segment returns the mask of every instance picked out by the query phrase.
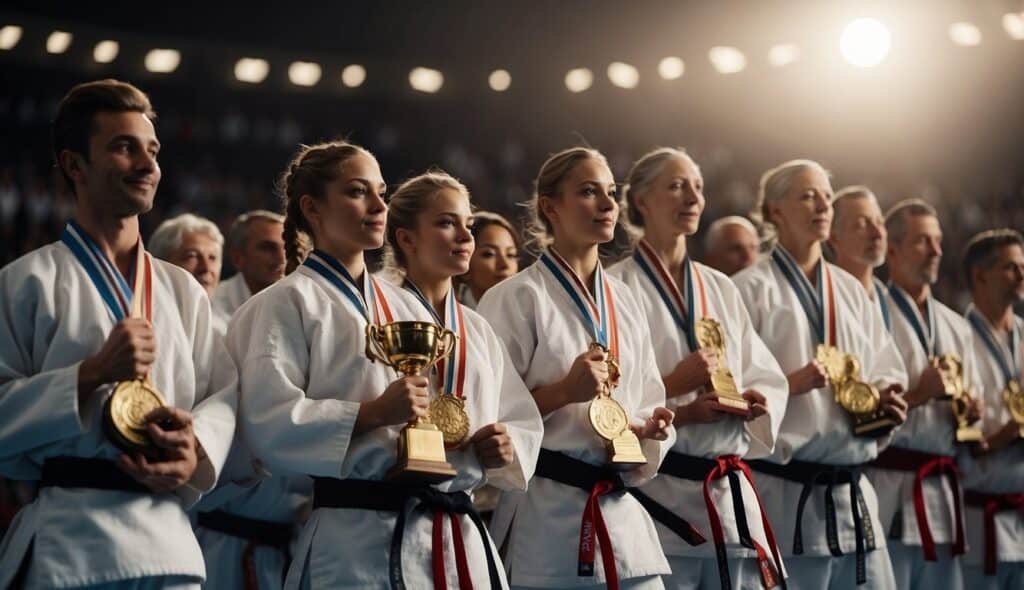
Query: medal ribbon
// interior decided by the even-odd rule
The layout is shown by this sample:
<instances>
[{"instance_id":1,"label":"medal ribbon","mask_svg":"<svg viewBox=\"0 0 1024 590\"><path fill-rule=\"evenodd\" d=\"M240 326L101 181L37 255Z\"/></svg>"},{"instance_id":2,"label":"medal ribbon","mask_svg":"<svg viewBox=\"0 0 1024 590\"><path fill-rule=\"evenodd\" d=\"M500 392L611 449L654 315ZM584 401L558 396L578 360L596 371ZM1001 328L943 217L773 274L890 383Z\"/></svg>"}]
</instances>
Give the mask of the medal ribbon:
<instances>
[{"instance_id":1,"label":"medal ribbon","mask_svg":"<svg viewBox=\"0 0 1024 590\"><path fill-rule=\"evenodd\" d=\"M830 269L824 259L819 259L817 270L817 287L812 285L789 253L781 246L777 246L772 252L771 256L797 297L813 330L817 342L835 347L837 342L836 312L834 290Z\"/></svg>"},{"instance_id":2,"label":"medal ribbon","mask_svg":"<svg viewBox=\"0 0 1024 590\"><path fill-rule=\"evenodd\" d=\"M891 312L887 301L885 298L885 288L883 283L877 279L874 279L874 286L876 294L876 299L883 317L884 323L887 330L891 332Z\"/></svg>"},{"instance_id":3,"label":"medal ribbon","mask_svg":"<svg viewBox=\"0 0 1024 590\"><path fill-rule=\"evenodd\" d=\"M136 248L136 263L130 276L131 284L102 251L99 245L72 219L66 225L61 240L72 252L84 269L117 323L129 317L151 319L152 310L151 284L151 264L140 239ZM134 294L140 294L137 298Z\"/></svg>"},{"instance_id":4,"label":"medal ribbon","mask_svg":"<svg viewBox=\"0 0 1024 590\"><path fill-rule=\"evenodd\" d=\"M437 323L451 330L457 335L456 350L445 359L437 361L436 366L440 380L443 385L443 393L461 398L463 394L466 375L467 353L467 341L462 306L457 300L453 289L449 289L445 299L445 318L440 318L434 308L416 285L407 278L403 282L403 287L410 291L431 314Z\"/></svg>"},{"instance_id":5,"label":"medal ribbon","mask_svg":"<svg viewBox=\"0 0 1024 590\"><path fill-rule=\"evenodd\" d=\"M929 293L927 301L927 318L922 318L916 306L905 292L890 281L889 292L900 312L911 325L923 350L930 359L941 354L938 349L935 334L935 325L934 314L935 302Z\"/></svg>"},{"instance_id":6,"label":"medal ribbon","mask_svg":"<svg viewBox=\"0 0 1024 590\"><path fill-rule=\"evenodd\" d=\"M380 324L393 322L393 316L384 294L376 280L369 272L364 270L364 279L362 289L357 285L356 281L342 264L335 258L320 250L313 250L302 264L321 276L341 292L368 323ZM371 320L369 309L373 308L373 319Z\"/></svg>"},{"instance_id":7,"label":"medal ribbon","mask_svg":"<svg viewBox=\"0 0 1024 590\"><path fill-rule=\"evenodd\" d=\"M579 276L561 256L552 248L548 248L539 258L571 298L585 324L595 341L604 347L612 357L618 359L618 332L613 298L600 261L596 266L593 292L597 299L587 290Z\"/></svg>"},{"instance_id":8,"label":"medal ribbon","mask_svg":"<svg viewBox=\"0 0 1024 590\"><path fill-rule=\"evenodd\" d=\"M694 287L695 283L700 296L700 317L707 317L707 302L703 279L689 256L684 259L683 274L687 295L684 300L673 277L652 248L645 240L641 240L633 256L636 262L655 288L678 328L685 334L691 351L696 351L699 347L694 328L695 324L698 319L695 305Z\"/></svg>"},{"instance_id":9,"label":"medal ribbon","mask_svg":"<svg viewBox=\"0 0 1024 590\"><path fill-rule=\"evenodd\" d=\"M967 318L976 332L981 338L989 352L996 361L1004 378L1004 384L1020 378L1021 374L1020 358L1018 353L1021 343L1021 335L1019 327L1015 321L1009 344L1009 359L1007 359L1006 349L999 344L987 321L972 303L967 312Z\"/></svg>"}]
</instances>

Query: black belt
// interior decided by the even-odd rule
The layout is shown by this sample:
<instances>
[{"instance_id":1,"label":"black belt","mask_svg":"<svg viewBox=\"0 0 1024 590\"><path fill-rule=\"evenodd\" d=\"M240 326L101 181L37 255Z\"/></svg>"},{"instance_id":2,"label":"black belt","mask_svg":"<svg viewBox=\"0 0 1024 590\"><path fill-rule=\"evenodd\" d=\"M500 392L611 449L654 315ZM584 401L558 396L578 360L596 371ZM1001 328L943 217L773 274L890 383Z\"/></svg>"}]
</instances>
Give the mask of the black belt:
<instances>
[{"instance_id":1,"label":"black belt","mask_svg":"<svg viewBox=\"0 0 1024 590\"><path fill-rule=\"evenodd\" d=\"M293 534L293 528L291 524L248 518L218 510L207 512L198 512L197 517L198 526L247 541L241 560L241 565L246 581L252 581L251 585L255 588L255 568L253 553L255 546L265 546L277 549L284 555L285 562L281 577L286 576L291 560L289 547Z\"/></svg>"},{"instance_id":2,"label":"black belt","mask_svg":"<svg viewBox=\"0 0 1024 590\"><path fill-rule=\"evenodd\" d=\"M88 488L104 490L152 494L151 490L118 468L113 461L102 459L60 456L44 459L40 487Z\"/></svg>"},{"instance_id":3,"label":"black belt","mask_svg":"<svg viewBox=\"0 0 1024 590\"><path fill-rule=\"evenodd\" d=\"M473 506L470 496L464 492L443 492L428 486L407 486L372 480L342 479L314 477L313 508L358 509L394 512L398 514L391 542L389 560L389 578L393 590L402 590L406 589L402 568L401 552L406 520L406 505L410 499L418 501L413 509L423 508L450 514L459 514L468 516L476 527L484 545L491 587L496 589L501 587L501 580L487 531L481 518Z\"/></svg>"},{"instance_id":4,"label":"black belt","mask_svg":"<svg viewBox=\"0 0 1024 590\"><path fill-rule=\"evenodd\" d=\"M586 491L588 495L596 483L603 481L611 481L619 491L630 494L645 508L652 518L670 529L692 546L699 545L707 541L692 525L638 489L626 487L619 473L604 467L599 467L570 457L562 453L541 448L534 475Z\"/></svg>"},{"instance_id":5,"label":"black belt","mask_svg":"<svg viewBox=\"0 0 1024 590\"><path fill-rule=\"evenodd\" d=\"M850 484L851 507L853 514L856 548L856 581L858 585L866 583L866 565L865 552L876 549L874 532L868 509L859 485L862 472L862 465L838 466L794 460L784 465L759 460L748 462L753 470L803 485L797 507L793 551L795 555L803 555L802 526L803 511L815 485L825 485L826 536L830 553L834 556L844 556L839 543L837 519L832 490L837 485Z\"/></svg>"}]
</instances>

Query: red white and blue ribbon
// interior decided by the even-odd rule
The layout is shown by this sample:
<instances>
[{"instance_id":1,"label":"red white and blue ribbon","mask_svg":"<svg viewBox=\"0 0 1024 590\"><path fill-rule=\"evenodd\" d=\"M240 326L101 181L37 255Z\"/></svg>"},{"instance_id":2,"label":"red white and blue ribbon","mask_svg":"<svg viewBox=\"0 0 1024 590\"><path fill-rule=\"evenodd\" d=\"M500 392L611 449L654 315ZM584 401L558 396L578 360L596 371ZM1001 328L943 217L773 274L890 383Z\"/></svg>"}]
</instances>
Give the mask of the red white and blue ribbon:
<instances>
[{"instance_id":1,"label":"red white and blue ribbon","mask_svg":"<svg viewBox=\"0 0 1024 590\"><path fill-rule=\"evenodd\" d=\"M566 261L552 248L547 248L538 259L550 272L567 293L577 309L581 318L594 341L606 348L613 358L618 358L618 335L613 297L600 261L595 268L593 289L588 290L582 280Z\"/></svg>"},{"instance_id":2,"label":"red white and blue ribbon","mask_svg":"<svg viewBox=\"0 0 1024 590\"><path fill-rule=\"evenodd\" d=\"M342 293L368 323L374 323L378 325L393 322L393 317L385 296L376 280L368 271L364 271L364 278L362 286L358 285L356 281L342 264L338 260L321 250L315 250L304 260L303 265L320 275ZM372 308L373 316L369 315Z\"/></svg>"},{"instance_id":3,"label":"red white and blue ribbon","mask_svg":"<svg viewBox=\"0 0 1024 590\"><path fill-rule=\"evenodd\" d=\"M837 340L835 297L831 272L823 258L818 261L816 272L816 285L812 285L790 254L781 245L777 245L772 252L771 256L797 297L811 326L817 343L836 346Z\"/></svg>"},{"instance_id":4,"label":"red white and blue ribbon","mask_svg":"<svg viewBox=\"0 0 1024 590\"><path fill-rule=\"evenodd\" d=\"M140 239L136 247L136 264L131 267L130 275L126 279L113 262L104 254L99 246L76 221L72 220L66 224L61 240L71 251L88 275L116 322L133 316L152 320L152 273L151 262Z\"/></svg>"},{"instance_id":5,"label":"red white and blue ribbon","mask_svg":"<svg viewBox=\"0 0 1024 590\"><path fill-rule=\"evenodd\" d=\"M682 271L684 287L686 294L684 299L674 278L654 250L645 240L641 240L633 255L634 259L655 288L678 328L684 333L691 351L699 349L694 328L698 319L708 316L708 305L702 276L699 269L688 255L684 258ZM699 294L699 298L695 298L695 291Z\"/></svg>"},{"instance_id":6,"label":"red white and blue ribbon","mask_svg":"<svg viewBox=\"0 0 1024 590\"><path fill-rule=\"evenodd\" d=\"M445 315L442 319L419 288L407 277L403 282L403 287L410 291L431 314L439 325L449 329L457 335L455 350L445 359L438 361L436 365L439 378L443 385L443 394L463 397L466 374L467 352L467 342L462 305L458 302L453 289L449 289L445 297L444 311Z\"/></svg>"}]
</instances>

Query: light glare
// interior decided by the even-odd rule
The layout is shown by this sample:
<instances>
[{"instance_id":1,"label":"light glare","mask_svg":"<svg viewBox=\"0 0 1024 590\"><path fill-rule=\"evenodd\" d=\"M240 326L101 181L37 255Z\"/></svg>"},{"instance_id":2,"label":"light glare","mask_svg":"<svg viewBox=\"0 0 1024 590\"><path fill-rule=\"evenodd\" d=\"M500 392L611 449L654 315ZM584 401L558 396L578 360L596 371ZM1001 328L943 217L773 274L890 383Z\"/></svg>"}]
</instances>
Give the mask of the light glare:
<instances>
[{"instance_id":1,"label":"light glare","mask_svg":"<svg viewBox=\"0 0 1024 590\"><path fill-rule=\"evenodd\" d=\"M858 18L848 24L845 28L840 39L840 50L845 59L852 65L863 68L877 66L887 57L890 47L890 32L884 24L874 18Z\"/></svg>"},{"instance_id":2,"label":"light glare","mask_svg":"<svg viewBox=\"0 0 1024 590\"><path fill-rule=\"evenodd\" d=\"M6 25L0 29L0 50L9 50L14 48L21 39L23 31L20 26L12 25Z\"/></svg>"},{"instance_id":3,"label":"light glare","mask_svg":"<svg viewBox=\"0 0 1024 590\"><path fill-rule=\"evenodd\" d=\"M310 87L315 85L320 79L322 74L322 70L320 65L314 62L309 62L297 61L290 64L288 71L289 80L294 84L298 86Z\"/></svg>"},{"instance_id":4,"label":"light glare","mask_svg":"<svg viewBox=\"0 0 1024 590\"><path fill-rule=\"evenodd\" d=\"M343 85L350 88L355 88L361 86L365 80L367 75L366 69L362 65L356 64L350 64L343 69L342 72L341 77Z\"/></svg>"},{"instance_id":5,"label":"light glare","mask_svg":"<svg viewBox=\"0 0 1024 590\"><path fill-rule=\"evenodd\" d=\"M442 72L434 69L423 67L418 67L409 72L409 82L411 86L414 90L426 93L435 93L439 91L443 85L444 80Z\"/></svg>"},{"instance_id":6,"label":"light glare","mask_svg":"<svg viewBox=\"0 0 1024 590\"><path fill-rule=\"evenodd\" d=\"M769 51L768 62L775 67L783 67L799 60L800 55L799 48L794 44L776 44Z\"/></svg>"},{"instance_id":7,"label":"light glare","mask_svg":"<svg viewBox=\"0 0 1024 590\"><path fill-rule=\"evenodd\" d=\"M747 62L745 55L738 48L727 46L715 46L709 52L709 58L712 64L719 73L724 74L732 74L740 72L745 69Z\"/></svg>"},{"instance_id":8,"label":"light glare","mask_svg":"<svg viewBox=\"0 0 1024 590\"><path fill-rule=\"evenodd\" d=\"M1004 15L1002 19L1002 23L1005 30L1012 40L1024 40L1024 11L1017 13L1009 13ZM0 31L0 39L2 39L2 31Z\"/></svg>"},{"instance_id":9,"label":"light glare","mask_svg":"<svg viewBox=\"0 0 1024 590\"><path fill-rule=\"evenodd\" d=\"M237 80L248 83L255 84L263 82L269 73L269 64L266 60L259 58L252 58L246 57L238 60L234 67L234 74Z\"/></svg>"},{"instance_id":10,"label":"light glare","mask_svg":"<svg viewBox=\"0 0 1024 590\"><path fill-rule=\"evenodd\" d=\"M569 71L565 77L565 83L568 90L574 93L579 93L585 91L590 88L593 82L593 74L588 68L576 68Z\"/></svg>"},{"instance_id":11,"label":"light glare","mask_svg":"<svg viewBox=\"0 0 1024 590\"><path fill-rule=\"evenodd\" d=\"M54 54L60 54L66 52L72 41L72 34L64 31L53 31L48 37L46 43L46 48L49 53Z\"/></svg>"},{"instance_id":12,"label":"light glare","mask_svg":"<svg viewBox=\"0 0 1024 590\"><path fill-rule=\"evenodd\" d=\"M103 40L96 44L93 51L93 57L95 62L104 64L113 62L116 58L119 52L119 43L112 40Z\"/></svg>"},{"instance_id":13,"label":"light glare","mask_svg":"<svg viewBox=\"0 0 1024 590\"><path fill-rule=\"evenodd\" d=\"M658 68L659 75L666 80L674 80L683 76L685 71L685 63L681 58L672 56L663 58L659 63Z\"/></svg>"},{"instance_id":14,"label":"light glare","mask_svg":"<svg viewBox=\"0 0 1024 590\"><path fill-rule=\"evenodd\" d=\"M488 78L488 83L491 89L497 92L504 92L510 87L511 81L510 73L506 70L502 69L498 69L491 72Z\"/></svg>"},{"instance_id":15,"label":"light glare","mask_svg":"<svg viewBox=\"0 0 1024 590\"><path fill-rule=\"evenodd\" d=\"M156 73L170 73L177 69L180 62L181 56L179 51L174 49L152 49L145 55L144 64L147 70Z\"/></svg>"},{"instance_id":16,"label":"light glare","mask_svg":"<svg viewBox=\"0 0 1024 590\"><path fill-rule=\"evenodd\" d=\"M950 25L949 30L949 38L957 45L965 47L971 47L978 46L982 40L982 34L979 28L972 23L966 22L957 22Z\"/></svg>"}]
</instances>

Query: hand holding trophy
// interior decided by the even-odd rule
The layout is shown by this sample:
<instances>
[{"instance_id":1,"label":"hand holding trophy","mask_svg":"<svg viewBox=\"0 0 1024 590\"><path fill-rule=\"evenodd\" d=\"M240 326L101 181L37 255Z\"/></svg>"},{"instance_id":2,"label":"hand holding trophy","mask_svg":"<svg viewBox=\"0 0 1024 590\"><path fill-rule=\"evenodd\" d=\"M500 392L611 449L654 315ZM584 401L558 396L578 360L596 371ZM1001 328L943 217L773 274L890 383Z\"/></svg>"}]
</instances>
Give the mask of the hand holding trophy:
<instances>
[{"instance_id":1,"label":"hand holding trophy","mask_svg":"<svg viewBox=\"0 0 1024 590\"><path fill-rule=\"evenodd\" d=\"M726 337L724 329L720 323L714 319L706 316L698 320L695 326L696 338L701 349L711 351L715 354L718 360L718 366L711 372L710 388L716 397L715 405L718 410L746 417L750 411L750 404L739 392L734 379L726 363Z\"/></svg>"},{"instance_id":2,"label":"hand holding trophy","mask_svg":"<svg viewBox=\"0 0 1024 590\"><path fill-rule=\"evenodd\" d=\"M834 346L819 345L816 352L816 359L824 368L833 389L836 401L852 418L854 435L874 438L886 434L896 426L896 421L881 408L881 394L874 386L861 380L860 375L861 368L858 359L851 354L842 352Z\"/></svg>"},{"instance_id":3,"label":"hand holding trophy","mask_svg":"<svg viewBox=\"0 0 1024 590\"><path fill-rule=\"evenodd\" d=\"M598 348L604 351L608 368L608 378L597 397L592 400L589 407L589 417L592 428L606 442L607 458L607 465L614 469L627 470L639 465L647 464L647 460L640 447L639 439L629 427L629 418L623 406L611 396L620 381L621 374L618 362L601 344L595 342L590 345L591 350Z\"/></svg>"}]
</instances>

